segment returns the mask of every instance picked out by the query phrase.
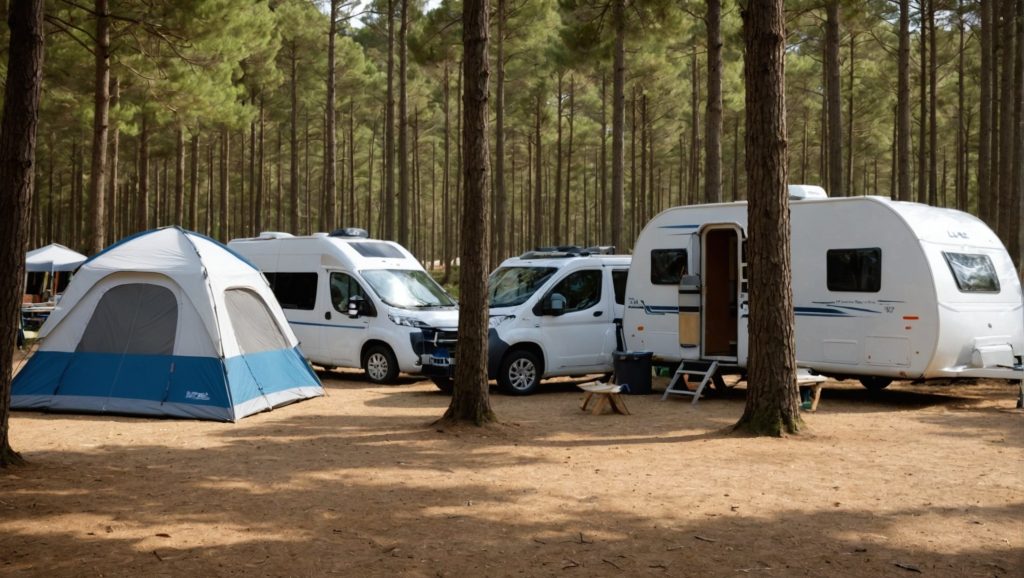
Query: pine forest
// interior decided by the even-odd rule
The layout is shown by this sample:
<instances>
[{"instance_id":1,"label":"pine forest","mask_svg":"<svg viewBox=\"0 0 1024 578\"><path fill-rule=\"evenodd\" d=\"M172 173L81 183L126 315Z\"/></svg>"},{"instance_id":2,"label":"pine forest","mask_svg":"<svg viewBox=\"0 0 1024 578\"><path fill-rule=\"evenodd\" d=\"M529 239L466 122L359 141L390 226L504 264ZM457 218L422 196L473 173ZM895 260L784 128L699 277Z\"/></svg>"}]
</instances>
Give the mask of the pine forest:
<instances>
[{"instance_id":1,"label":"pine forest","mask_svg":"<svg viewBox=\"0 0 1024 578\"><path fill-rule=\"evenodd\" d=\"M29 228L30 247L56 242L90 253L137 231L175 224L224 241L272 230L303 234L351 225L399 242L437 269L458 256L461 186L461 4L454 0L375 0L369 3L299 0L62 0L46 4L46 53L35 186ZM491 265L534 245L614 245L627 252L647 220L668 206L745 199L742 2L638 0L494 0L490 20ZM795 0L786 3L786 94L790 182L822 185L831 196L880 195L969 211L988 222L1020 264L1024 133L1022 115L1024 2L1017 0Z\"/></svg>"}]
</instances>

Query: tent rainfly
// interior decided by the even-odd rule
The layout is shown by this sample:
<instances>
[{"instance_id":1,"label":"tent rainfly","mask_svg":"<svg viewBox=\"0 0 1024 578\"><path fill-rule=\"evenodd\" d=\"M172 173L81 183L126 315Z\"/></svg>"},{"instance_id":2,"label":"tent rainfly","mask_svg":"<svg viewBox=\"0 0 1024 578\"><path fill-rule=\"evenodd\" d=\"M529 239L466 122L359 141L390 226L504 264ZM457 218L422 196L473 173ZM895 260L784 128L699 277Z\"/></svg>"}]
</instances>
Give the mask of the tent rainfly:
<instances>
[{"instance_id":1,"label":"tent rainfly","mask_svg":"<svg viewBox=\"0 0 1024 578\"><path fill-rule=\"evenodd\" d=\"M28 252L26 256L26 272L68 272L73 271L80 265L87 260L87 257L62 245L54 243Z\"/></svg>"},{"instance_id":2,"label":"tent rainfly","mask_svg":"<svg viewBox=\"0 0 1024 578\"><path fill-rule=\"evenodd\" d=\"M59 304L39 332L43 345L16 376L12 387L11 408L78 412L165 416L230 421L302 399L323 395L321 384L301 354L296 339L263 275L242 257L212 239L174 226L141 233L118 242L82 264Z\"/></svg>"}]
</instances>

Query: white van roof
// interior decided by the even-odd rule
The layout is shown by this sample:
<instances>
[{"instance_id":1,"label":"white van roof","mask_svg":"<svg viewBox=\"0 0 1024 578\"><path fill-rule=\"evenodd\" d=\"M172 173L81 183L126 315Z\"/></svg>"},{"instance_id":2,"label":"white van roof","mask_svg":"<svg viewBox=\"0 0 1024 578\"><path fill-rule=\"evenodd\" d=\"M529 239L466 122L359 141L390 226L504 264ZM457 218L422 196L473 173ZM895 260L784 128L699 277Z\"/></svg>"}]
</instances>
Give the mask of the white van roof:
<instances>
[{"instance_id":1,"label":"white van roof","mask_svg":"<svg viewBox=\"0 0 1024 578\"><path fill-rule=\"evenodd\" d=\"M290 266L305 269L312 260L323 266L333 266L354 269L423 269L411 253L399 244L392 241L342 234L315 233L311 235L297 236L286 233L266 232L257 237L234 239L228 245L259 264L264 271L277 271ZM270 264L269 258L274 258L275 266Z\"/></svg>"}]
</instances>

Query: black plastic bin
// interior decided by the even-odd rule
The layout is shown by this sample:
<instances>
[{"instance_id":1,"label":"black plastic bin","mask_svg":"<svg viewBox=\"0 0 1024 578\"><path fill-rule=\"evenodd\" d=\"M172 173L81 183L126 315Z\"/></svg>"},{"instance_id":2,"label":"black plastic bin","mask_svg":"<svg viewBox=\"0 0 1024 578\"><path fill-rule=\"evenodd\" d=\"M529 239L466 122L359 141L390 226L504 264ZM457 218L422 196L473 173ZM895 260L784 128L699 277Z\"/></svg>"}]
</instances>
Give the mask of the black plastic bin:
<instances>
[{"instance_id":1,"label":"black plastic bin","mask_svg":"<svg viewBox=\"0 0 1024 578\"><path fill-rule=\"evenodd\" d=\"M613 354L614 370L616 383L623 386L623 393L634 394L652 394L652 352L636 351L615 351Z\"/></svg>"}]
</instances>

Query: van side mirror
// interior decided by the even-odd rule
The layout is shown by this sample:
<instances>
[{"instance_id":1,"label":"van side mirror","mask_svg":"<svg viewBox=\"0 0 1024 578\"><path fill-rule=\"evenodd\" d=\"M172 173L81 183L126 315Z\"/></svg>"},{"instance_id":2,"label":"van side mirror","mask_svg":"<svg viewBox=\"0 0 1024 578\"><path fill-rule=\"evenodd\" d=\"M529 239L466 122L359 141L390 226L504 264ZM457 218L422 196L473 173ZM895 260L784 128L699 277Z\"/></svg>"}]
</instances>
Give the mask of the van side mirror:
<instances>
[{"instance_id":1,"label":"van side mirror","mask_svg":"<svg viewBox=\"0 0 1024 578\"><path fill-rule=\"evenodd\" d=\"M363 310L363 298L358 295L353 295L348 300L346 309L348 317L354 319L359 317Z\"/></svg>"},{"instance_id":2,"label":"van side mirror","mask_svg":"<svg viewBox=\"0 0 1024 578\"><path fill-rule=\"evenodd\" d=\"M558 316L563 314L566 306L566 298L562 295L558 293L554 293L547 296L544 300L542 309L544 315Z\"/></svg>"}]
</instances>

